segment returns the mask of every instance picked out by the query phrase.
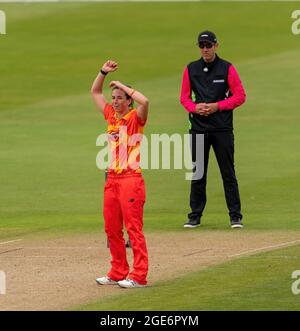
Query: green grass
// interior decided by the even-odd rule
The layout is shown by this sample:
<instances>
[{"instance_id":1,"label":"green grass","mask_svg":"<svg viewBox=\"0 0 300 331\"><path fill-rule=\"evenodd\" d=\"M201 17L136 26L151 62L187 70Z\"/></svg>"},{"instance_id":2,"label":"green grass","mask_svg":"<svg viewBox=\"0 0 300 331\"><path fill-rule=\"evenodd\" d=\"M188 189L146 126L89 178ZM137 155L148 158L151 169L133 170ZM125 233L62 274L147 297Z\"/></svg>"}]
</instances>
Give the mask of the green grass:
<instances>
[{"instance_id":1,"label":"green grass","mask_svg":"<svg viewBox=\"0 0 300 331\"><path fill-rule=\"evenodd\" d=\"M0 139L0 238L38 231L94 231L102 222L102 199L103 173L95 167L95 159L100 147L95 146L96 136L105 131L105 124L93 105L89 93L91 83L102 63L108 58L116 58L120 64L120 70L109 77L131 83L150 97L151 109L146 134L150 139L150 133L187 133L187 114L178 102L182 69L187 63L200 55L195 43L199 30L208 27L216 31L221 44L219 55L232 61L238 69L248 94L247 103L235 112L236 156L236 168L239 181L245 222L250 229L300 229L299 185L300 181L299 165L299 113L297 108L300 38L290 33L290 14L295 5L288 3L235 3L233 11L231 3L163 3L69 4L4 4L0 7L7 15L7 34L0 39L1 54ZM175 230L181 227L188 211L189 182L184 180L185 170L144 170L147 188L147 202L145 210L145 230ZM208 184L208 203L204 220L204 229L225 229L229 225L221 180L215 159L211 156ZM176 13L180 13L181 19L177 19ZM211 24L212 14L215 18Z\"/></svg>"},{"instance_id":2,"label":"green grass","mask_svg":"<svg viewBox=\"0 0 300 331\"><path fill-rule=\"evenodd\" d=\"M213 267L208 268L198 272L187 274L175 280L157 283L154 287L149 287L144 289L128 290L126 294L119 295L109 298L104 298L100 301L84 306L74 308L74 310L129 311L149 310L160 311L193 310L197 311L208 310L299 310L299 295L294 295L291 290L292 284L295 280L291 278L292 272L299 269L299 262L300 246L295 246L236 260Z\"/></svg>"},{"instance_id":3,"label":"green grass","mask_svg":"<svg viewBox=\"0 0 300 331\"><path fill-rule=\"evenodd\" d=\"M92 81L103 62L112 57L120 63L120 71L108 77L129 83L149 97L151 106L146 135L150 139L150 133L187 133L188 125L187 115L179 103L179 95L182 71L186 64L199 57L199 51L195 45L199 31L208 28L215 31L220 41L219 55L235 64L247 90L247 103L235 111L236 169L239 182L245 224L248 230L300 230L300 174L299 167L300 155L299 112L298 108L300 37L291 33L291 14L295 7L295 3L234 3L207 2L199 3L105 3L1 4L0 9L5 11L7 19L7 35L0 37L0 240L31 235L58 235L95 232L103 227L102 208L104 173L96 168L95 161L99 149L96 145L96 137L105 131L105 123L93 105L89 92ZM245 309L296 309L296 297L291 295L289 288L291 271L300 267L293 258L274 259L270 253L208 269L185 277L186 282L177 280L127 296L136 298L140 306L126 306L126 309ZM184 180L185 170L145 170L147 197L144 222L146 231L181 231L189 209L188 199L190 183ZM220 174L212 152L208 177L208 202L200 231L228 230L228 218ZM89 308L105 309L109 307L125 306L126 296ZM299 247L285 250L283 254L299 256ZM153 300L148 303L146 299L151 293Z\"/></svg>"}]
</instances>

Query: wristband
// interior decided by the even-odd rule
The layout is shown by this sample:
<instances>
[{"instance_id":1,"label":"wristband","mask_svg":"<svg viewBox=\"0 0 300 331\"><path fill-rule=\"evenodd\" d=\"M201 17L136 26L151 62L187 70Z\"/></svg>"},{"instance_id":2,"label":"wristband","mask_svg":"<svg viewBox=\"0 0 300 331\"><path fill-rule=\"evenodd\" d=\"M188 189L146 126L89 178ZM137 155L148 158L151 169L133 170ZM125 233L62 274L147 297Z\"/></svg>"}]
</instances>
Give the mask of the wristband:
<instances>
[{"instance_id":1,"label":"wristband","mask_svg":"<svg viewBox=\"0 0 300 331\"><path fill-rule=\"evenodd\" d=\"M100 72L105 76L109 73L107 72L106 72L101 69Z\"/></svg>"}]
</instances>

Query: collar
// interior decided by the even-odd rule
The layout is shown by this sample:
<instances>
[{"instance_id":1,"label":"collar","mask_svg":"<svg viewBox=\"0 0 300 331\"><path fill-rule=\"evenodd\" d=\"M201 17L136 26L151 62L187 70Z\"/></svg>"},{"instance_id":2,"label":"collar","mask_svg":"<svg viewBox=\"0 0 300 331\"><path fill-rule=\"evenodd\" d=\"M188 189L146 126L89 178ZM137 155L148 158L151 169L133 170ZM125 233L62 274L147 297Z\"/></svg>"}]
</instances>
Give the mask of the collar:
<instances>
[{"instance_id":1,"label":"collar","mask_svg":"<svg viewBox=\"0 0 300 331\"><path fill-rule=\"evenodd\" d=\"M218 55L216 53L215 56L216 54L215 58L212 62L206 63L202 57L201 58L200 60L203 68L206 67L209 69L210 69L216 64L219 59Z\"/></svg>"},{"instance_id":2,"label":"collar","mask_svg":"<svg viewBox=\"0 0 300 331\"><path fill-rule=\"evenodd\" d=\"M135 110L135 108L132 109L126 114L122 117L120 118L117 117L117 113L115 111L114 117L116 121L124 120L127 121L131 115Z\"/></svg>"}]
</instances>

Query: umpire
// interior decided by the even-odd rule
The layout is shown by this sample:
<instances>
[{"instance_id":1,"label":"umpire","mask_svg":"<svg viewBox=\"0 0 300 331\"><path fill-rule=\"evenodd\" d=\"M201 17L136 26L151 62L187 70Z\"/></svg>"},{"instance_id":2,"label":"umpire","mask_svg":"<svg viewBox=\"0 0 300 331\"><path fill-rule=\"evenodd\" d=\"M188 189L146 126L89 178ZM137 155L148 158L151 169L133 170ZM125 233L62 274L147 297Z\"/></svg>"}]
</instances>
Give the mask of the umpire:
<instances>
[{"instance_id":1,"label":"umpire","mask_svg":"<svg viewBox=\"0 0 300 331\"><path fill-rule=\"evenodd\" d=\"M245 102L246 96L242 83L234 66L230 63L218 57L216 53L218 46L216 35L212 32L208 31L204 31L198 35L198 44L202 57L198 60L190 63L184 70L181 90L180 101L189 114L190 128L193 143L197 134L204 134L204 173L202 179L192 180L191 184L190 199L190 205L191 211L188 215L188 221L184 225L185 228L193 228L199 226L201 221L201 217L206 204L206 190L207 172L210 147L214 150L223 181L224 190L232 228L243 228L238 182L236 178L234 164L233 110ZM196 150L192 147L192 160L195 161Z\"/></svg>"}]
</instances>

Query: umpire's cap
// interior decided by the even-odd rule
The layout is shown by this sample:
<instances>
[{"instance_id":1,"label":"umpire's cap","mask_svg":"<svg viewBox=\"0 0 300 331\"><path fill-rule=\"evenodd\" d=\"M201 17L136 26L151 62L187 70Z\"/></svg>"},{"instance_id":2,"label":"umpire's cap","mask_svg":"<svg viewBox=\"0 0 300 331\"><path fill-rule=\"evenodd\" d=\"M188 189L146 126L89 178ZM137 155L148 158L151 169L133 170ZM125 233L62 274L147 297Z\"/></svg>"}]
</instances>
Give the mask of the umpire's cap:
<instances>
[{"instance_id":1,"label":"umpire's cap","mask_svg":"<svg viewBox=\"0 0 300 331\"><path fill-rule=\"evenodd\" d=\"M217 43L217 38L215 34L212 32L207 30L202 32L201 32L198 37L198 45L200 42L204 42L206 41L212 43Z\"/></svg>"}]
</instances>

